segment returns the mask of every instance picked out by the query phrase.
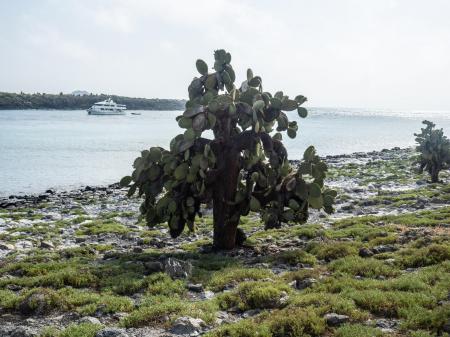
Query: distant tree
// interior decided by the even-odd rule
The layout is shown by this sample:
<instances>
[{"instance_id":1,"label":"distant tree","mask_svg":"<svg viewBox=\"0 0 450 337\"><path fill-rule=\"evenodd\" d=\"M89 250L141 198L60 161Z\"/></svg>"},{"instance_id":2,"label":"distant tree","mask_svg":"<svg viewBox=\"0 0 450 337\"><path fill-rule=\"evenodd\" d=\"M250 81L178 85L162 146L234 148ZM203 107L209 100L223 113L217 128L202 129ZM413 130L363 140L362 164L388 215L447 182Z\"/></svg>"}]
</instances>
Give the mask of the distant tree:
<instances>
[{"instance_id":1,"label":"distant tree","mask_svg":"<svg viewBox=\"0 0 450 337\"><path fill-rule=\"evenodd\" d=\"M186 131L172 139L169 151L158 146L142 151L141 156L134 161L134 172L121 180L121 186L130 186L129 196L136 192L145 198L140 208L142 215L150 226L168 221L171 236L178 237L186 226L193 231L196 216L202 216L201 205L213 204L214 247L218 249L231 249L243 241L242 232L238 230L241 215L247 215L250 211L259 212L266 228L280 227L281 223L304 223L308 218L309 208L323 209L328 213L332 213L336 191L324 188L327 166L316 154L314 147L307 148L302 161L297 169L289 163L281 132L286 132L291 139L296 137L298 126L296 121L291 121L283 111L297 111L301 118L307 117L307 110L301 106L307 99L301 95L291 99L280 91L273 95L263 90L261 77L254 75L250 68L247 72L247 78L238 89L235 85L235 73L230 63L231 55L222 49L214 52L214 72L210 73L207 64L197 59L196 66L200 76L193 79L188 88L189 98L183 115L177 117L178 126ZM202 138L202 132L212 129L213 139Z\"/></svg>"},{"instance_id":2,"label":"distant tree","mask_svg":"<svg viewBox=\"0 0 450 337\"><path fill-rule=\"evenodd\" d=\"M421 122L427 126L421 129L421 133L417 134L415 132L416 139L415 139L418 144L416 149L419 153L419 157L418 161L419 167L419 172L427 171L430 175L432 184L439 181L439 172L443 169L449 168L450 164L450 141L444 134L442 129L435 129L435 124L429 121L425 120Z\"/></svg>"}]
</instances>

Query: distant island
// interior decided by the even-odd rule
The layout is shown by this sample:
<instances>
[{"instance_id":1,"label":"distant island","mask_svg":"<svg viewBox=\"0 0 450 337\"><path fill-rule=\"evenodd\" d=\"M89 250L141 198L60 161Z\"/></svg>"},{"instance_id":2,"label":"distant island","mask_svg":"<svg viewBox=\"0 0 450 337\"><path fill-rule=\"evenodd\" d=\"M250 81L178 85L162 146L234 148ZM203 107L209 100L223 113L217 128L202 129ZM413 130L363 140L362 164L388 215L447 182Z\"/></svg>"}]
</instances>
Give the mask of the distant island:
<instances>
[{"instance_id":1,"label":"distant island","mask_svg":"<svg viewBox=\"0 0 450 337\"><path fill-rule=\"evenodd\" d=\"M154 98L150 99L144 98L135 98L122 96L101 94L89 94L83 91L75 91L70 94L55 94L35 93L33 94L0 92L0 110L38 109L59 109L70 110L87 109L95 103L106 99L110 97L117 103L126 105L127 109L132 110L183 110L186 100L172 99L164 99Z\"/></svg>"}]
</instances>

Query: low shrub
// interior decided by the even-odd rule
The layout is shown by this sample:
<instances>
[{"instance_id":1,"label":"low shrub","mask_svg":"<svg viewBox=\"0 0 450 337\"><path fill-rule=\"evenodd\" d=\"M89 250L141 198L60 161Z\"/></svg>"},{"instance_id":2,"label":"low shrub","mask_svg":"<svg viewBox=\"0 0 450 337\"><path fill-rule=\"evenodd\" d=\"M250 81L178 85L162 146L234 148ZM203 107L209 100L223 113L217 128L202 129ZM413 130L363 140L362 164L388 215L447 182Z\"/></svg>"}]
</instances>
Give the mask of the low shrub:
<instances>
[{"instance_id":1,"label":"low shrub","mask_svg":"<svg viewBox=\"0 0 450 337\"><path fill-rule=\"evenodd\" d=\"M335 333L335 337L363 337L361 336L368 337L379 337L383 336L383 334L381 330L376 328L371 327L360 324L344 324L344 325L338 328Z\"/></svg>"},{"instance_id":2,"label":"low shrub","mask_svg":"<svg viewBox=\"0 0 450 337\"><path fill-rule=\"evenodd\" d=\"M439 263L450 259L450 244L432 244L428 246L418 249L406 249L400 252L401 256L401 264L405 267L410 267L414 268L427 266Z\"/></svg>"},{"instance_id":3,"label":"low shrub","mask_svg":"<svg viewBox=\"0 0 450 337\"><path fill-rule=\"evenodd\" d=\"M358 255L358 245L353 242L344 242L334 241L332 242L320 243L316 242L309 245L308 244L307 251L314 255L319 259L329 261L337 259L351 255Z\"/></svg>"},{"instance_id":4,"label":"low shrub","mask_svg":"<svg viewBox=\"0 0 450 337\"><path fill-rule=\"evenodd\" d=\"M318 316L312 308L304 309L295 308L293 309L285 309L271 314L267 323L272 334L272 337L302 337L309 336L313 337L322 335L325 330L326 326L324 319Z\"/></svg>"},{"instance_id":5,"label":"low shrub","mask_svg":"<svg viewBox=\"0 0 450 337\"><path fill-rule=\"evenodd\" d=\"M399 271L379 260L372 258L362 258L358 256L348 256L332 262L329 266L332 271L341 272L355 276L372 277L385 276L389 277L398 275Z\"/></svg>"},{"instance_id":6,"label":"low shrub","mask_svg":"<svg viewBox=\"0 0 450 337\"><path fill-rule=\"evenodd\" d=\"M273 308L279 307L283 305L281 301L282 297L287 294L290 289L287 285L279 283L273 283L257 281L251 282L242 282L235 290L221 294L218 298L219 305L224 309L226 309L237 306L241 310Z\"/></svg>"}]
</instances>

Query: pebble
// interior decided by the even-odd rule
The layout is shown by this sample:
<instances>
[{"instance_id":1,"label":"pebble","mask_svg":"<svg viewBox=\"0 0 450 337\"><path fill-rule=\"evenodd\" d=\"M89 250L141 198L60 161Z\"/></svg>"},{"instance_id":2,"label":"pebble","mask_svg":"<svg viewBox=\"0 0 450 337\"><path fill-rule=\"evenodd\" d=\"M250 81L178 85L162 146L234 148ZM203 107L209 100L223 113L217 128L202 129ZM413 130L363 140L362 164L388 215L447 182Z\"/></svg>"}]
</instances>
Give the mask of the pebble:
<instances>
[{"instance_id":1,"label":"pebble","mask_svg":"<svg viewBox=\"0 0 450 337\"><path fill-rule=\"evenodd\" d=\"M133 247L133 253L141 253L143 252L143 248L141 247Z\"/></svg>"},{"instance_id":2,"label":"pebble","mask_svg":"<svg viewBox=\"0 0 450 337\"><path fill-rule=\"evenodd\" d=\"M11 244L7 243L0 242L0 250L14 250L15 248L15 246Z\"/></svg>"},{"instance_id":3,"label":"pebble","mask_svg":"<svg viewBox=\"0 0 450 337\"><path fill-rule=\"evenodd\" d=\"M207 290L205 291L201 294L201 298L204 299L212 299L215 295L215 293L211 291Z\"/></svg>"},{"instance_id":4,"label":"pebble","mask_svg":"<svg viewBox=\"0 0 450 337\"><path fill-rule=\"evenodd\" d=\"M374 253L369 249L364 247L359 250L359 256L364 257L370 257L374 255Z\"/></svg>"},{"instance_id":5,"label":"pebble","mask_svg":"<svg viewBox=\"0 0 450 337\"><path fill-rule=\"evenodd\" d=\"M311 287L316 283L317 283L317 280L313 278L305 278L307 279L300 280L296 280L296 282L295 284L296 288L300 290Z\"/></svg>"},{"instance_id":6,"label":"pebble","mask_svg":"<svg viewBox=\"0 0 450 337\"><path fill-rule=\"evenodd\" d=\"M395 246L393 245L380 245L372 248L372 252L375 254L379 254L389 252L393 252L397 250Z\"/></svg>"},{"instance_id":7,"label":"pebble","mask_svg":"<svg viewBox=\"0 0 450 337\"><path fill-rule=\"evenodd\" d=\"M261 314L261 309L250 309L252 310L248 310L243 313L242 316L244 318L252 317L259 314L260 312Z\"/></svg>"},{"instance_id":8,"label":"pebble","mask_svg":"<svg viewBox=\"0 0 450 337\"><path fill-rule=\"evenodd\" d=\"M164 265L164 269L167 274L172 278L174 279L181 278L186 278L191 274L192 270L192 265L190 262L186 261L179 260L174 258L169 258L165 261Z\"/></svg>"},{"instance_id":9,"label":"pebble","mask_svg":"<svg viewBox=\"0 0 450 337\"><path fill-rule=\"evenodd\" d=\"M397 325L397 323L395 320L381 319L377 319L376 322L376 327L380 328L383 332L392 332Z\"/></svg>"},{"instance_id":10,"label":"pebble","mask_svg":"<svg viewBox=\"0 0 450 337\"><path fill-rule=\"evenodd\" d=\"M52 249L54 248L54 244L52 242L48 241L42 241L40 245L41 248L48 249Z\"/></svg>"},{"instance_id":11,"label":"pebble","mask_svg":"<svg viewBox=\"0 0 450 337\"><path fill-rule=\"evenodd\" d=\"M129 336L125 331L124 329L116 328L106 328L101 330L96 333L95 337L129 337Z\"/></svg>"},{"instance_id":12,"label":"pebble","mask_svg":"<svg viewBox=\"0 0 450 337\"><path fill-rule=\"evenodd\" d=\"M202 329L202 327L206 325L204 321L202 319L189 317L180 317L175 320L175 321L170 330L171 333L178 335L182 335L197 336L200 332Z\"/></svg>"},{"instance_id":13,"label":"pebble","mask_svg":"<svg viewBox=\"0 0 450 337\"><path fill-rule=\"evenodd\" d=\"M79 321L79 323L84 323L97 324L101 324L100 320L98 318L89 316L84 316L86 317L82 317Z\"/></svg>"},{"instance_id":14,"label":"pebble","mask_svg":"<svg viewBox=\"0 0 450 337\"><path fill-rule=\"evenodd\" d=\"M324 317L326 321L329 326L336 326L340 325L349 321L349 316L345 315L342 315L334 313L329 313L324 316Z\"/></svg>"},{"instance_id":15,"label":"pebble","mask_svg":"<svg viewBox=\"0 0 450 337\"><path fill-rule=\"evenodd\" d=\"M189 283L187 286L188 290L199 293L203 292L204 289L202 284L195 284Z\"/></svg>"}]
</instances>

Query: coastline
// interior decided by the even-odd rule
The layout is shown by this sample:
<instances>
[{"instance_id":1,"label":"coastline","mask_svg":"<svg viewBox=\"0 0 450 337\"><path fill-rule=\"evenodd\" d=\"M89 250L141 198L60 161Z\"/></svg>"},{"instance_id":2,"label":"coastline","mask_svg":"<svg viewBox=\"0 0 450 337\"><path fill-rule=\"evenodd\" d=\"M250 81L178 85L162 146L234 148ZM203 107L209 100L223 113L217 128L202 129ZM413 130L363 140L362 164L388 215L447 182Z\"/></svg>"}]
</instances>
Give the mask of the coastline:
<instances>
[{"instance_id":1,"label":"coastline","mask_svg":"<svg viewBox=\"0 0 450 337\"><path fill-rule=\"evenodd\" d=\"M118 188L119 177L117 181L106 185L101 184L99 185L86 185L80 184L80 186L66 189L56 188L49 186L46 189L39 192L29 193L24 192L24 193L5 195L0 195L0 205L5 202L6 199L28 199L32 201L39 197L44 198L46 194L64 193L81 192L84 190L97 189L104 190ZM337 163L341 165L359 158L366 158L366 160L378 160L382 154L397 151L404 151L411 152L414 147L403 148L395 147L390 149L383 149L379 151L374 150L367 152L355 152L346 154L342 154L321 156L319 156L331 166ZM293 159L288 161L293 165L297 165L301 160Z\"/></svg>"}]
</instances>

